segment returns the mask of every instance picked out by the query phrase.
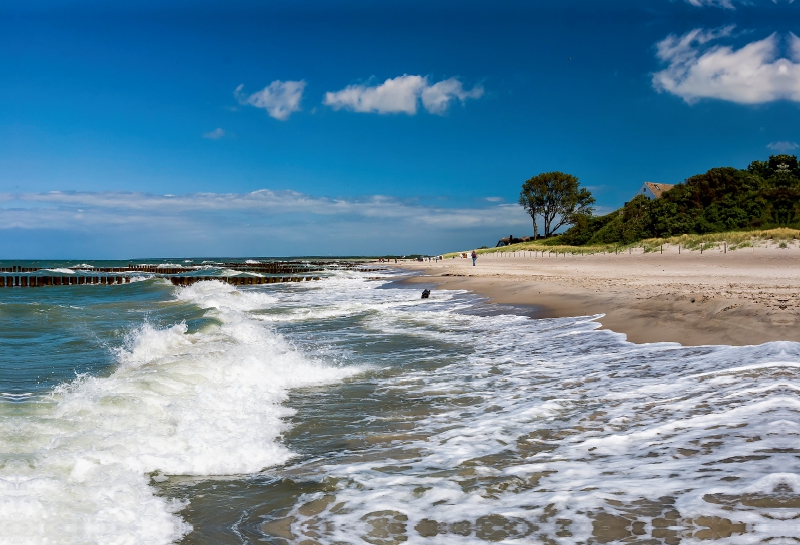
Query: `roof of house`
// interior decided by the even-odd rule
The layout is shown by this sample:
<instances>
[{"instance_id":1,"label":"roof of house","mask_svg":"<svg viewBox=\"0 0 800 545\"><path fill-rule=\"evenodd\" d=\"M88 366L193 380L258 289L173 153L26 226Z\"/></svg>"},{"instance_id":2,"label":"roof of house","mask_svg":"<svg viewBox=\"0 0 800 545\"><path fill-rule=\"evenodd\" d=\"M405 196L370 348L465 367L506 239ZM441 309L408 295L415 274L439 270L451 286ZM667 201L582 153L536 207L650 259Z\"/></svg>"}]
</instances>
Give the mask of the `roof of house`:
<instances>
[{"instance_id":1,"label":"roof of house","mask_svg":"<svg viewBox=\"0 0 800 545\"><path fill-rule=\"evenodd\" d=\"M643 183L652 191L656 198L660 198L664 192L666 192L673 188L675 184L666 184L660 183L647 182Z\"/></svg>"}]
</instances>

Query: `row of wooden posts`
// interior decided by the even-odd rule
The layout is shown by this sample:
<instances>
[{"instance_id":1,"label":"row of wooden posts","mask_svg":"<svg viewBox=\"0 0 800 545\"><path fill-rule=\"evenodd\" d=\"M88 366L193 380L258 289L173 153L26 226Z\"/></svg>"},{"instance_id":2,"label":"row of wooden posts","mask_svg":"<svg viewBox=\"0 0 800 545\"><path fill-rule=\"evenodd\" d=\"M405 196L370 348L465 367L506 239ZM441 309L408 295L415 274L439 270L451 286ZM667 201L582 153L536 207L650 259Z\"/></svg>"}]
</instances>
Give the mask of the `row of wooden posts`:
<instances>
[{"instance_id":1,"label":"row of wooden posts","mask_svg":"<svg viewBox=\"0 0 800 545\"><path fill-rule=\"evenodd\" d=\"M186 276L174 276L169 278L173 284L179 286L186 286L201 281L212 281L214 280L235 285L254 285L278 283L291 282L300 282L305 281L320 280L320 277L301 276L281 277L212 277Z\"/></svg>"},{"instance_id":2,"label":"row of wooden posts","mask_svg":"<svg viewBox=\"0 0 800 545\"><path fill-rule=\"evenodd\" d=\"M132 265L125 267L70 267L69 270L77 271L108 273L144 272L158 274L180 274L199 270L199 267L167 267L136 265ZM287 273L287 274L316 272L323 269L308 267L282 266L270 266L268 267L246 267L236 268L236 270L267 273ZM0 272L15 273L32 273L48 269L37 267L27 267L16 266L0 268Z\"/></svg>"},{"instance_id":3,"label":"row of wooden posts","mask_svg":"<svg viewBox=\"0 0 800 545\"><path fill-rule=\"evenodd\" d=\"M35 287L69 285L100 284L104 285L121 284L130 283L130 277L124 276L20 276L2 275L0 278L0 287Z\"/></svg>"},{"instance_id":4,"label":"row of wooden posts","mask_svg":"<svg viewBox=\"0 0 800 545\"><path fill-rule=\"evenodd\" d=\"M322 267L283 263L265 264L226 264L217 265L221 268L226 268L236 270L273 274L301 274L322 271ZM70 270L106 273L142 272L158 274L179 274L199 270L199 266L179 267L167 267L152 265L137 265L131 264L125 267L70 267ZM0 272L13 273L31 273L46 270L46 268L36 267L29 267L13 266L11 267L0 267ZM354 269L365 272L374 272L384 269L368 268L363 268L357 264L349 265L342 267L337 264L336 268Z\"/></svg>"},{"instance_id":5,"label":"row of wooden posts","mask_svg":"<svg viewBox=\"0 0 800 545\"><path fill-rule=\"evenodd\" d=\"M216 264L211 266L220 268L224 268L243 271L275 274L284 273L292 274L297 273L307 273L320 271L324 269L317 267L313 267L297 264L275 263L277 264ZM200 266L178 267L163 267L148 265L133 265L124 270L130 272L145 272L161 274L179 274L195 270L199 270Z\"/></svg>"},{"instance_id":6,"label":"row of wooden posts","mask_svg":"<svg viewBox=\"0 0 800 545\"><path fill-rule=\"evenodd\" d=\"M131 277L127 276L66 276L0 275L0 287L33 287L79 285L114 285L131 283ZM200 281L218 281L234 285L254 285L319 280L321 277L301 276L271 277L237 277L189 276L168 276L172 284L179 286L187 286Z\"/></svg>"},{"instance_id":7,"label":"row of wooden posts","mask_svg":"<svg viewBox=\"0 0 800 545\"><path fill-rule=\"evenodd\" d=\"M271 272L275 273L284 272L313 272L323 270L323 267L310 264L278 262L274 263L223 263L215 266L236 270L260 272Z\"/></svg>"}]
</instances>

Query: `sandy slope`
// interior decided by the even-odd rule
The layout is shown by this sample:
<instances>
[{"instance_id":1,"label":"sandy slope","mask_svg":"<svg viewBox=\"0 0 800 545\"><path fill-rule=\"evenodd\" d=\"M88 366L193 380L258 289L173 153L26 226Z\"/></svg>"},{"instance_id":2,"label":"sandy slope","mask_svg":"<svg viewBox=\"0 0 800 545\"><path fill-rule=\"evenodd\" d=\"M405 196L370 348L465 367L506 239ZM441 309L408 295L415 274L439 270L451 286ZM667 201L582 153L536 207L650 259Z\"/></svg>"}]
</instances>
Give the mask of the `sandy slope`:
<instances>
[{"instance_id":1,"label":"sandy slope","mask_svg":"<svg viewBox=\"0 0 800 545\"><path fill-rule=\"evenodd\" d=\"M676 247L665 248L664 253L576 256L501 257L481 256L475 268L470 259L449 259L437 263L405 263L403 267L423 271L423 276L409 281L435 284L442 288L473 290L500 303L532 304L544 307L541 316L548 317L606 314L599 320L605 328L627 334L629 340L635 342L676 341L685 345L722 344L745 345L777 340L800 341L800 249L793 244L789 249L768 248L742 249L734 251L678 252Z\"/></svg>"}]
</instances>

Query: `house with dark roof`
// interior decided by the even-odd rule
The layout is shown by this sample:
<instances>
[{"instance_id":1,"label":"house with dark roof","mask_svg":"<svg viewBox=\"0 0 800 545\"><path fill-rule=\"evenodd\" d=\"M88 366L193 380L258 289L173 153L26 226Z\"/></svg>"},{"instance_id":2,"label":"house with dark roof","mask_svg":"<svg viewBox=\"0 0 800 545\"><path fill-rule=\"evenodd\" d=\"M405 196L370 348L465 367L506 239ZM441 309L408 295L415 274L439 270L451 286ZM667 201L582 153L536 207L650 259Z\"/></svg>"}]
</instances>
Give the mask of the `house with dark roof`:
<instances>
[{"instance_id":1,"label":"house with dark roof","mask_svg":"<svg viewBox=\"0 0 800 545\"><path fill-rule=\"evenodd\" d=\"M637 192L635 196L644 195L649 200L659 199L663 194L673 188L675 184L668 184L648 182L644 182L640 189Z\"/></svg>"}]
</instances>

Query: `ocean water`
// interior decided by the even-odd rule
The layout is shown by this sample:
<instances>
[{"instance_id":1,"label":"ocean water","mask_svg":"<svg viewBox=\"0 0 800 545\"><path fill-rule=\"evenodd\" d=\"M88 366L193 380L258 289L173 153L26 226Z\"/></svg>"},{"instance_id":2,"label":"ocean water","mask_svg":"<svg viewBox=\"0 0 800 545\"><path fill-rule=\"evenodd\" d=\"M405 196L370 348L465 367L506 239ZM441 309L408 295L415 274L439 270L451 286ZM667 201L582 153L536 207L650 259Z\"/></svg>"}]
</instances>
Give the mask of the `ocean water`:
<instances>
[{"instance_id":1,"label":"ocean water","mask_svg":"<svg viewBox=\"0 0 800 545\"><path fill-rule=\"evenodd\" d=\"M0 544L223 544L576 543L797 543L800 539L800 343L780 342L744 347L627 343L623 335L599 329L592 316L534 320L530 309L494 306L467 292L434 290L429 300L419 299L420 288L397 283L399 272L328 271L319 282L237 287L213 281L182 288L142 273L131 284L0 289ZM55 270L77 263L48 263ZM208 274L233 274L211 267Z\"/></svg>"}]
</instances>

